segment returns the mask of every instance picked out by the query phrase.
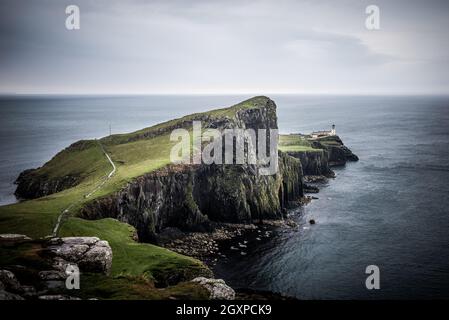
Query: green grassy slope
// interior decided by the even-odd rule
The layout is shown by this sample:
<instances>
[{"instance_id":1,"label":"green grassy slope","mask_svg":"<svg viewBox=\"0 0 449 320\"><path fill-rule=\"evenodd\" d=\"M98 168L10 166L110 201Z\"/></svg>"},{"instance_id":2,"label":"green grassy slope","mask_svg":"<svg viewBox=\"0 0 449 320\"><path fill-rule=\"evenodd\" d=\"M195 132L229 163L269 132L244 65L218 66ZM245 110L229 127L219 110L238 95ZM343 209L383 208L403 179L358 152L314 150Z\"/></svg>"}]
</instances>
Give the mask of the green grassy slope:
<instances>
[{"instance_id":1,"label":"green grassy slope","mask_svg":"<svg viewBox=\"0 0 449 320\"><path fill-rule=\"evenodd\" d=\"M304 151L313 152L320 152L323 150L319 149L312 148L311 143L302 136L301 136L297 134L291 134L287 135L280 135L279 138L279 150L285 152L306 152Z\"/></svg>"},{"instance_id":2,"label":"green grassy slope","mask_svg":"<svg viewBox=\"0 0 449 320\"><path fill-rule=\"evenodd\" d=\"M153 280L161 276L175 272L181 269L186 273L195 273L201 271L205 268L198 260L178 254L167 249L150 244L137 243L131 238L135 232L133 227L129 225L110 218L92 221L89 221L77 218L71 218L69 223L64 224L61 230L61 236L90 236L94 235L109 242L113 251L113 263L111 273L114 276L136 276L143 275Z\"/></svg>"}]
</instances>

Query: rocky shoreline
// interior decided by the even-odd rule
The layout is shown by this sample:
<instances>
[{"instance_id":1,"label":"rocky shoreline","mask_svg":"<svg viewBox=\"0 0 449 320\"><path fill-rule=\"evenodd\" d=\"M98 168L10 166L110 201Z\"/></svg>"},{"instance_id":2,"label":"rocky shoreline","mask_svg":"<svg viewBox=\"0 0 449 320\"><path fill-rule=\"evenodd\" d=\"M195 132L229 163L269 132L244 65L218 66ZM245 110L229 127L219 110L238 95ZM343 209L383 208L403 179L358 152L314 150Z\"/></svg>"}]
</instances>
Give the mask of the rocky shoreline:
<instances>
[{"instance_id":1,"label":"rocky shoreline","mask_svg":"<svg viewBox=\"0 0 449 320\"><path fill-rule=\"evenodd\" d=\"M239 254L243 257L247 255L249 243L249 239L258 241L262 244L265 241L269 241L276 233L294 229L298 230L298 223L284 211L283 219L277 220L263 220L257 223L245 224L221 223L217 223L213 231L209 232L183 232L179 230L171 229L165 234L161 234L158 244L168 249L200 260L213 270L214 266L222 259L228 259L228 253ZM335 177L334 173L332 176L316 175L312 175L304 176L304 189L305 195L291 209L295 209L319 198L309 194L319 193L319 189L317 185ZM236 298L241 299L256 299L260 300L285 299L295 299L278 293L269 291L261 291L248 288L234 288L236 292Z\"/></svg>"},{"instance_id":2,"label":"rocky shoreline","mask_svg":"<svg viewBox=\"0 0 449 320\"><path fill-rule=\"evenodd\" d=\"M294 228L298 226L292 219L286 218L282 220L264 220L260 223L254 224L237 224L223 223L216 227L214 231L210 232L199 232L177 233L179 235L174 239L166 240L168 239L161 240L158 244L166 248L181 254L193 257L202 261L209 266L213 266L218 259L227 257L221 250L221 245L226 241L231 241L239 237L244 237L250 233L257 234L256 239L269 238L272 233L274 228ZM240 251L241 255L246 255L245 248L247 248L246 239L229 246L230 250Z\"/></svg>"}]
</instances>

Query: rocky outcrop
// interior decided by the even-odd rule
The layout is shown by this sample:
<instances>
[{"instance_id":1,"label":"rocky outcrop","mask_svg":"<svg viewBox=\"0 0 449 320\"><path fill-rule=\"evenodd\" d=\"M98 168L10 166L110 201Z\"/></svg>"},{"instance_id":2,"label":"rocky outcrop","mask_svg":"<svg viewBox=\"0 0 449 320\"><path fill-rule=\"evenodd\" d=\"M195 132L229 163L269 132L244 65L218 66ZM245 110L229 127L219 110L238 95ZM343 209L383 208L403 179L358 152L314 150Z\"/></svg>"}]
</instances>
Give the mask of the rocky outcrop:
<instances>
[{"instance_id":1,"label":"rocky outcrop","mask_svg":"<svg viewBox=\"0 0 449 320\"><path fill-rule=\"evenodd\" d=\"M24 298L17 294L11 293L4 290L0 290L0 301L5 300L24 300Z\"/></svg>"},{"instance_id":2,"label":"rocky outcrop","mask_svg":"<svg viewBox=\"0 0 449 320\"><path fill-rule=\"evenodd\" d=\"M25 236L15 235L20 239L27 238L30 240L22 240L34 246L33 251L37 252L33 259L33 263L29 265L6 265L4 270L0 270L0 300L16 300L31 299L54 300L73 300L79 298L66 295L66 279L74 272L104 274L108 275L111 269L112 263L112 251L107 241L103 241L96 237L77 237L53 238L46 240L32 240ZM1 234L0 238L4 238L10 235ZM195 276L193 276L185 279L191 279Z\"/></svg>"},{"instance_id":3,"label":"rocky outcrop","mask_svg":"<svg viewBox=\"0 0 449 320\"><path fill-rule=\"evenodd\" d=\"M305 151L297 152L293 151L287 152L289 155L299 159L301 163L304 176L315 176L334 177L334 172L330 168L328 158L328 154L327 150L318 150L314 151Z\"/></svg>"},{"instance_id":4,"label":"rocky outcrop","mask_svg":"<svg viewBox=\"0 0 449 320\"><path fill-rule=\"evenodd\" d=\"M322 179L334 177L335 175L331 168L333 166L340 166L345 165L347 161L358 161L358 157L348 148L343 143L341 139L337 136L330 136L311 141L311 146L317 150L311 151L291 151L287 152L290 156L300 159L304 176L312 178L316 177L312 180L322 180Z\"/></svg>"},{"instance_id":5,"label":"rocky outcrop","mask_svg":"<svg viewBox=\"0 0 449 320\"><path fill-rule=\"evenodd\" d=\"M27 236L22 234L10 233L2 233L4 234L0 234L0 244L5 244L12 243L14 244L22 242L30 241L32 239L31 238Z\"/></svg>"},{"instance_id":6,"label":"rocky outcrop","mask_svg":"<svg viewBox=\"0 0 449 320\"><path fill-rule=\"evenodd\" d=\"M30 296L35 294L35 289L30 286L22 286L16 277L11 271L7 270L0 270L0 300L24 300L24 296Z\"/></svg>"},{"instance_id":7,"label":"rocky outcrop","mask_svg":"<svg viewBox=\"0 0 449 320\"><path fill-rule=\"evenodd\" d=\"M16 293L21 291L21 287L19 282L15 276L11 271L7 270L0 270L0 289L5 290L7 290Z\"/></svg>"},{"instance_id":8,"label":"rocky outcrop","mask_svg":"<svg viewBox=\"0 0 449 320\"><path fill-rule=\"evenodd\" d=\"M54 174L55 169L57 171L59 166L73 155L98 145L95 140L81 140L72 144L57 154L43 166L35 169L29 169L22 172L16 180L17 188L15 192L16 197L23 199L32 199L41 197L56 193L72 187L80 183L82 179L82 174L79 172L70 172L60 175Z\"/></svg>"},{"instance_id":9,"label":"rocky outcrop","mask_svg":"<svg viewBox=\"0 0 449 320\"><path fill-rule=\"evenodd\" d=\"M347 161L358 161L359 159L351 150L344 145L340 137L336 136L331 136L319 139L312 142L312 146L315 148L326 150L328 154L328 160L329 166L340 166L345 165Z\"/></svg>"},{"instance_id":10,"label":"rocky outcrop","mask_svg":"<svg viewBox=\"0 0 449 320\"><path fill-rule=\"evenodd\" d=\"M235 297L235 291L225 283L225 281L221 279L210 279L203 277L197 277L191 281L197 283L208 291L210 295L209 298L213 300L233 300Z\"/></svg>"},{"instance_id":11,"label":"rocky outcrop","mask_svg":"<svg viewBox=\"0 0 449 320\"><path fill-rule=\"evenodd\" d=\"M65 272L66 268L69 264L76 264L79 268L81 272L95 272L107 274L109 273L112 265L112 250L107 241L103 241L96 237L67 237L65 238L54 238L49 240L46 247L43 251L44 254L50 256L54 261L53 265L55 269L61 272ZM40 276L51 277L55 274L49 274L47 273Z\"/></svg>"},{"instance_id":12,"label":"rocky outcrop","mask_svg":"<svg viewBox=\"0 0 449 320\"><path fill-rule=\"evenodd\" d=\"M79 177L70 175L55 178L51 178L47 175L38 174L40 168L36 169L29 169L22 172L16 180L17 187L15 194L18 198L25 199L32 199L41 197L45 196L62 191L68 188L75 186L79 181Z\"/></svg>"}]
</instances>

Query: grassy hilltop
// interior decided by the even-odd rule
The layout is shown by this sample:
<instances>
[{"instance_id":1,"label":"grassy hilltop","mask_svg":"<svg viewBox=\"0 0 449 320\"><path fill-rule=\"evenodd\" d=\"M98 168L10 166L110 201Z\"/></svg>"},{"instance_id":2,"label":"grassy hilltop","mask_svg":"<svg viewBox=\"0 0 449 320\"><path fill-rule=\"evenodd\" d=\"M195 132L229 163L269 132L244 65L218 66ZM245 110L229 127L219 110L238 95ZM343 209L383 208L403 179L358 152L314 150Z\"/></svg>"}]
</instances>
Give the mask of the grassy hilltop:
<instances>
[{"instance_id":1,"label":"grassy hilltop","mask_svg":"<svg viewBox=\"0 0 449 320\"><path fill-rule=\"evenodd\" d=\"M322 152L322 150L320 149L313 148L310 142L304 137L298 134L291 134L287 135L279 135L279 143L278 147L280 151L287 152Z\"/></svg>"}]
</instances>

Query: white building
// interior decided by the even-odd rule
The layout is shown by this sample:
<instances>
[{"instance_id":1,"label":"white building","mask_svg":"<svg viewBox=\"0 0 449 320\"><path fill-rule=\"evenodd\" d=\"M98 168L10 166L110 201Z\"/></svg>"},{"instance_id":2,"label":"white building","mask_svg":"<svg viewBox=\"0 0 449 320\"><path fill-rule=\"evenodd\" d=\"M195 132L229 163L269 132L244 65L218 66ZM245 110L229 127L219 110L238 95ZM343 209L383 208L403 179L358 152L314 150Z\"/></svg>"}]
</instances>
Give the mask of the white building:
<instances>
[{"instance_id":1,"label":"white building","mask_svg":"<svg viewBox=\"0 0 449 320\"><path fill-rule=\"evenodd\" d=\"M310 134L313 139L318 138L330 136L335 136L336 134L335 124L333 124L331 128L331 130L327 131L328 130L317 131L313 132Z\"/></svg>"}]
</instances>

